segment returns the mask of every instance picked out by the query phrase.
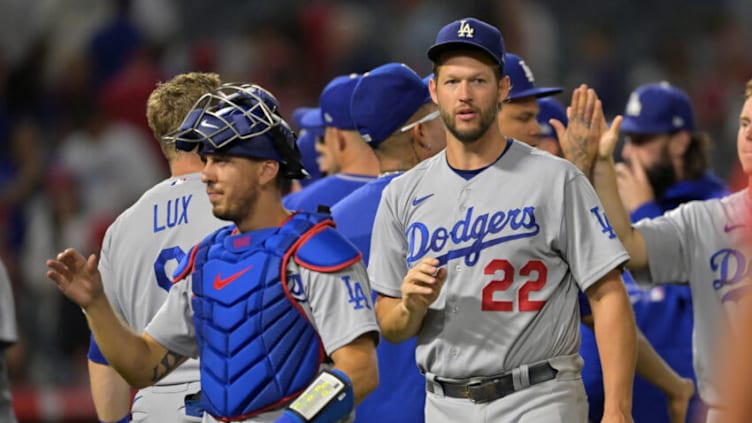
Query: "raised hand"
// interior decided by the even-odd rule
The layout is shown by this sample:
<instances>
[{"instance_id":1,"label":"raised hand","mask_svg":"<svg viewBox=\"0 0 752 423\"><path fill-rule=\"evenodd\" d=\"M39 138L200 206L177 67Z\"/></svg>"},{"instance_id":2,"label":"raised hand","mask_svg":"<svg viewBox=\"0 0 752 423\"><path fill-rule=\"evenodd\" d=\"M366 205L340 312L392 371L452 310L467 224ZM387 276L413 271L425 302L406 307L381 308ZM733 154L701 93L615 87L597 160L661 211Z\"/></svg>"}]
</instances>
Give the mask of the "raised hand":
<instances>
[{"instance_id":1,"label":"raised hand","mask_svg":"<svg viewBox=\"0 0 752 423\"><path fill-rule=\"evenodd\" d=\"M644 204L655 200L655 195L646 173L645 166L638 156L631 160L629 164L622 163L616 164L616 172L619 194L627 211L631 212Z\"/></svg>"},{"instance_id":2,"label":"raised hand","mask_svg":"<svg viewBox=\"0 0 752 423\"><path fill-rule=\"evenodd\" d=\"M592 167L598 153L600 138L608 128L603 114L602 105L594 90L583 84L573 91L571 103L567 110L569 122L567 127L557 120L553 119L549 122L555 129L561 145L563 155L587 175L591 175Z\"/></svg>"},{"instance_id":3,"label":"raised hand","mask_svg":"<svg viewBox=\"0 0 752 423\"><path fill-rule=\"evenodd\" d=\"M48 268L47 276L56 283L59 289L71 300L85 309L100 299L106 298L104 294L100 276L97 266L97 257L93 253L87 260L79 252L72 248L68 248L57 255L56 259L47 260L46 264Z\"/></svg>"}]
</instances>

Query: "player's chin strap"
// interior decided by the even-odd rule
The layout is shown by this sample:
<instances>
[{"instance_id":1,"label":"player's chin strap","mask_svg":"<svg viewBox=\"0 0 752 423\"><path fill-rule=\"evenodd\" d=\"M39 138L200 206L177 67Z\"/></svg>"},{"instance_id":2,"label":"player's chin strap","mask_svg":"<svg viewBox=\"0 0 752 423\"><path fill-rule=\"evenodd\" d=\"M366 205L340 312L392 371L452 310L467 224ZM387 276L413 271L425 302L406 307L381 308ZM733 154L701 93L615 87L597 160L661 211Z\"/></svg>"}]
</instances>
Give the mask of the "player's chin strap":
<instances>
[{"instance_id":1,"label":"player's chin strap","mask_svg":"<svg viewBox=\"0 0 752 423\"><path fill-rule=\"evenodd\" d=\"M341 370L333 369L331 370L323 370L319 375L288 407L275 423L334 423L346 418L354 410L354 393L351 381Z\"/></svg>"}]
</instances>

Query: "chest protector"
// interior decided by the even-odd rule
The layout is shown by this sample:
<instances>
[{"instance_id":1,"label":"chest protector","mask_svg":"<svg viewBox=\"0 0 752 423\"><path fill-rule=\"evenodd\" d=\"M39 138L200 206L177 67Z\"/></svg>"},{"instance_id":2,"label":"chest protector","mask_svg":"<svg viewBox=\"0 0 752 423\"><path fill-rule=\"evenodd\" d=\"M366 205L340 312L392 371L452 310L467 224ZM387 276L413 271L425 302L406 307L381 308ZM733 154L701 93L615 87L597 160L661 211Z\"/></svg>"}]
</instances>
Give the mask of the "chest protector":
<instances>
[{"instance_id":1,"label":"chest protector","mask_svg":"<svg viewBox=\"0 0 752 423\"><path fill-rule=\"evenodd\" d=\"M309 247L302 248L311 238L317 238L317 234L334 232L333 223L325 214L298 213L281 226L238 235L232 233L233 226L220 229L196 246L191 253L192 280L194 321L200 357L202 398L206 411L219 420L241 420L281 406L302 392L318 373L325 354L320 338L298 302L291 295L286 280L286 264L292 255ZM352 256L346 264L352 264Z\"/></svg>"}]
</instances>

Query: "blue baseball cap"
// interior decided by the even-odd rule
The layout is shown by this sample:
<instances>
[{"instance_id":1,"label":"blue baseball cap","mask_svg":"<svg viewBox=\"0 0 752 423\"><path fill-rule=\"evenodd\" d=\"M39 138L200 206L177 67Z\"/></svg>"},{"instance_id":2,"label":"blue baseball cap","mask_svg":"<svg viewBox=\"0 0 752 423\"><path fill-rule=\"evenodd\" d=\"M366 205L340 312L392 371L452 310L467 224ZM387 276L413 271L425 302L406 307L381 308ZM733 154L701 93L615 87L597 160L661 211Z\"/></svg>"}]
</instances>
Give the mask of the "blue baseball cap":
<instances>
[{"instance_id":1,"label":"blue baseball cap","mask_svg":"<svg viewBox=\"0 0 752 423\"><path fill-rule=\"evenodd\" d=\"M293 121L299 130L304 130L304 129L310 133L314 133L315 136L323 136L324 130L323 120L321 116L321 109L314 107L298 107L293 111L292 118Z\"/></svg>"},{"instance_id":2,"label":"blue baseball cap","mask_svg":"<svg viewBox=\"0 0 752 423\"><path fill-rule=\"evenodd\" d=\"M558 87L546 87L536 88L534 84L534 77L531 70L520 56L510 53L505 53L506 63L506 68L505 73L510 77L511 87L508 99L513 100L532 96L538 98L550 96L562 92L564 88Z\"/></svg>"},{"instance_id":3,"label":"blue baseball cap","mask_svg":"<svg viewBox=\"0 0 752 423\"><path fill-rule=\"evenodd\" d=\"M428 89L421 77L413 70L403 63L389 63L378 67L364 74L358 82L352 95L351 112L353 120L362 138L374 148L398 129L424 104L431 101Z\"/></svg>"},{"instance_id":4,"label":"blue baseball cap","mask_svg":"<svg viewBox=\"0 0 752 423\"><path fill-rule=\"evenodd\" d=\"M362 75L355 73L347 75L343 75L336 77L328 83L322 91L319 101L319 113L317 117L316 114L306 115L301 123L306 127L327 126L347 130L354 130L355 126L350 115L350 108L351 96L354 88Z\"/></svg>"},{"instance_id":5,"label":"blue baseball cap","mask_svg":"<svg viewBox=\"0 0 752 423\"><path fill-rule=\"evenodd\" d=\"M301 161L303 166L310 176L310 178L300 180L301 186L306 186L322 177L318 164L318 154L315 148L316 142L316 134L304 128L300 130L297 140L297 145L301 155Z\"/></svg>"},{"instance_id":6,"label":"blue baseball cap","mask_svg":"<svg viewBox=\"0 0 752 423\"><path fill-rule=\"evenodd\" d=\"M568 119L566 114L566 110L563 104L554 98L550 97L536 99L541 110L540 111L537 117L538 122L541 128L541 135L545 137L554 137L558 142L558 137L556 131L549 123L549 119L556 119L563 123L565 127L568 125Z\"/></svg>"},{"instance_id":7,"label":"blue baseball cap","mask_svg":"<svg viewBox=\"0 0 752 423\"><path fill-rule=\"evenodd\" d=\"M472 17L457 20L444 26L439 32L434 43L426 53L431 61L436 62L440 56L442 52L448 48L457 47L472 47L485 52L504 70L505 64L505 49L503 37L497 28L487 23Z\"/></svg>"},{"instance_id":8,"label":"blue baseball cap","mask_svg":"<svg viewBox=\"0 0 752 423\"><path fill-rule=\"evenodd\" d=\"M688 96L684 91L664 81L662 82L643 85L632 92L627 102L621 127L621 131L625 133L650 134L673 133L681 130L694 131L695 127L695 120L692 106Z\"/></svg>"}]
</instances>

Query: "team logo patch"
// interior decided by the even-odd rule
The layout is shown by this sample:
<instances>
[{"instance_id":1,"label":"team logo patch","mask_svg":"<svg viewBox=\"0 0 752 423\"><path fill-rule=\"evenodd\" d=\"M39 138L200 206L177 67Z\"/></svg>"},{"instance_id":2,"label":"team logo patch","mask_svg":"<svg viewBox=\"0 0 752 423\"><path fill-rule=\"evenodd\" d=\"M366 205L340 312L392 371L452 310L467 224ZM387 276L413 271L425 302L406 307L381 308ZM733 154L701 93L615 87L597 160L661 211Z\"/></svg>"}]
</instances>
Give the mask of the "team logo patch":
<instances>
[{"instance_id":1,"label":"team logo patch","mask_svg":"<svg viewBox=\"0 0 752 423\"><path fill-rule=\"evenodd\" d=\"M467 38L473 38L474 34L474 30L467 21L463 19L460 23L458 33L457 31L458 37Z\"/></svg>"}]
</instances>

